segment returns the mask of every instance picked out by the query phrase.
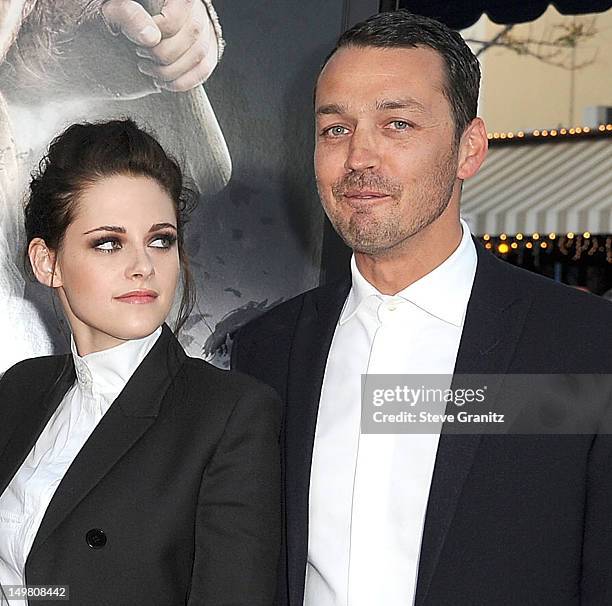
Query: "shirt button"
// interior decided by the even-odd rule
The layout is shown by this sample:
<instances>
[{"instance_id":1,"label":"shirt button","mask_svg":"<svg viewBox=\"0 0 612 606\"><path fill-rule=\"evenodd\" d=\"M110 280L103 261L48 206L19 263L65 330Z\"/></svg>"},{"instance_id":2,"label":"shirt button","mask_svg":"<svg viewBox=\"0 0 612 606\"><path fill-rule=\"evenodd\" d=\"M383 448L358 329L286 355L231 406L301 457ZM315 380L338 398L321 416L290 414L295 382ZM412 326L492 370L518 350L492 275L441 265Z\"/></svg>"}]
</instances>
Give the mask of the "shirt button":
<instances>
[{"instance_id":1,"label":"shirt button","mask_svg":"<svg viewBox=\"0 0 612 606\"><path fill-rule=\"evenodd\" d=\"M391 312L396 311L401 302L401 300L394 299L387 301L386 308Z\"/></svg>"},{"instance_id":2,"label":"shirt button","mask_svg":"<svg viewBox=\"0 0 612 606\"><path fill-rule=\"evenodd\" d=\"M85 538L87 543L90 548L95 549L100 549L104 547L107 543L107 539L106 535L104 531L100 529L90 529L86 534Z\"/></svg>"}]
</instances>

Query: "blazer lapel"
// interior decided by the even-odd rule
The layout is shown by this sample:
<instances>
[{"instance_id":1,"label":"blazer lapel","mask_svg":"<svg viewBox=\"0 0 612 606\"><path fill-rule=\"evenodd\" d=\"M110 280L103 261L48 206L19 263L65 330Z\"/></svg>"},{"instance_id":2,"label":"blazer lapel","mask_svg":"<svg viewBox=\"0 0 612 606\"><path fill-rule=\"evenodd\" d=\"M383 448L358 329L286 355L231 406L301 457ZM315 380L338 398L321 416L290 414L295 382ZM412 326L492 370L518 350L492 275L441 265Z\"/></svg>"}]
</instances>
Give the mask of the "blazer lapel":
<instances>
[{"instance_id":1,"label":"blazer lapel","mask_svg":"<svg viewBox=\"0 0 612 606\"><path fill-rule=\"evenodd\" d=\"M93 432L71 465L51 500L30 552L30 556L41 546L54 530L103 478L129 450L155 421L162 401L172 381L186 357L184 351L165 324L159 338Z\"/></svg>"},{"instance_id":2,"label":"blazer lapel","mask_svg":"<svg viewBox=\"0 0 612 606\"><path fill-rule=\"evenodd\" d=\"M336 325L351 285L349 280L344 280L306 294L302 310L297 323L289 361L287 404L284 447L286 471L286 510L289 598L292 605L301 606L303 601L304 581L304 563L307 558L308 541L309 481L319 401L327 359Z\"/></svg>"},{"instance_id":3,"label":"blazer lapel","mask_svg":"<svg viewBox=\"0 0 612 606\"><path fill-rule=\"evenodd\" d=\"M0 493L1 495L29 453L52 415L75 380L75 374L71 356L58 356L56 370L50 372L55 378L50 391L44 391L32 402L25 402L19 399L20 394L15 394L15 405L21 407L20 414L15 416L6 434L6 441L0 445Z\"/></svg>"},{"instance_id":4,"label":"blazer lapel","mask_svg":"<svg viewBox=\"0 0 612 606\"><path fill-rule=\"evenodd\" d=\"M461 374L504 374L508 368L521 332L530 303L529 298L513 291L511 277L506 274L509 268L504 262L497 259L476 242L478 262L474 283L468 306L453 378L453 388L461 384ZM422 606L426 603L427 593L442 551L444 541L451 524L464 483L468 475L483 435L452 435L444 433L443 428L439 443L427 508L419 564L416 601L416 606ZM488 385L487 399L492 402L499 385L492 380Z\"/></svg>"}]
</instances>

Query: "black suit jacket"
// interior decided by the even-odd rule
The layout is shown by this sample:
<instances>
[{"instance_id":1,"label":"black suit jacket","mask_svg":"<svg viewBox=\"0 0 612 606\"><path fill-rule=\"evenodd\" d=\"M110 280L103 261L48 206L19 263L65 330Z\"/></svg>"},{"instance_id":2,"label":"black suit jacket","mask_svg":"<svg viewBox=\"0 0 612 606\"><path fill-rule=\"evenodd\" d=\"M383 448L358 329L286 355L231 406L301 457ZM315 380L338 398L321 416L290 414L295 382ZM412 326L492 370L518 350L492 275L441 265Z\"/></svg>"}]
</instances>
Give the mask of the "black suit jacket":
<instances>
[{"instance_id":1,"label":"black suit jacket","mask_svg":"<svg viewBox=\"0 0 612 606\"><path fill-rule=\"evenodd\" d=\"M612 604L612 442L609 435L518 436L446 435L443 431L438 448L426 514L418 572L416 600L417 606L464 605L543 605ZM609 302L556 283L496 259L477 243L478 262L454 373L612 373L612 306ZM233 352L233 366L272 385L286 402L283 435L284 483L284 566L279 583L279 604L302 606L308 543L309 478L318 405L327 357L335 328L351 284L348 280L312 290L281 305L246 326L237 335Z\"/></svg>"},{"instance_id":2,"label":"black suit jacket","mask_svg":"<svg viewBox=\"0 0 612 606\"><path fill-rule=\"evenodd\" d=\"M71 603L85 606L218 605L270 606L274 595L280 539L280 471L278 448L280 404L272 389L246 376L217 369L201 360L188 357L165 324L162 334L91 435L68 470L49 505L29 555L25 572L27 584L68 584ZM75 378L72 356L54 356L23 361L8 371L0 382L0 494L10 481ZM107 543L96 550L88 545L88 531L104 530Z\"/></svg>"}]
</instances>

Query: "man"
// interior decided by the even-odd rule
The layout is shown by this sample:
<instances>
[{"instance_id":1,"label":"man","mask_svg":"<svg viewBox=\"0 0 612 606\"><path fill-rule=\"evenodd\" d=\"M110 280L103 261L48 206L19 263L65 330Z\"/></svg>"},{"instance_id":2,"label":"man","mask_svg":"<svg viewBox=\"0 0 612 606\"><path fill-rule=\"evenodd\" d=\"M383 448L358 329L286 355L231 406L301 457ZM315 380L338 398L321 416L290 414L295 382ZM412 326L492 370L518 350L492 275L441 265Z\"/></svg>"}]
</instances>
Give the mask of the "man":
<instances>
[{"instance_id":1,"label":"man","mask_svg":"<svg viewBox=\"0 0 612 606\"><path fill-rule=\"evenodd\" d=\"M315 99L316 127L315 169L320 197L331 223L353 251L351 279L312 290L258 318L239 332L234 345L234 366L273 385L286 402L283 445L284 469L285 544L279 586L279 603L293 606L520 605L612 604L612 515L611 439L605 435L450 435L444 431L428 435L367 435L360 432L360 375L377 373L461 375L465 373L611 373L612 314L607 303L498 261L474 241L458 213L462 181L477 173L488 149L485 126L476 114L479 80L478 62L459 35L433 20L398 11L374 16L343 34L318 77Z\"/></svg>"}]
</instances>

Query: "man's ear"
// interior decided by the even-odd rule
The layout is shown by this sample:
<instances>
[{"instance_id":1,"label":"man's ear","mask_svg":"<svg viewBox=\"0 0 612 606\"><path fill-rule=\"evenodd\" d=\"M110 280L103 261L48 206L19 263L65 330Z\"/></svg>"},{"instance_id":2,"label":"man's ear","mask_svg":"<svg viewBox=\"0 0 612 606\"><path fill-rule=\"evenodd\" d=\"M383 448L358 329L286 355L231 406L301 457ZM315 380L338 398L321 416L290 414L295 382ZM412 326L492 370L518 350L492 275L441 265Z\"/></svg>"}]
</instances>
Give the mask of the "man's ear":
<instances>
[{"instance_id":1,"label":"man's ear","mask_svg":"<svg viewBox=\"0 0 612 606\"><path fill-rule=\"evenodd\" d=\"M457 178L464 180L473 176L477 173L485 158L488 148L488 140L485 125L481 118L477 117L467 126L461 138L459 145L459 159L457 173Z\"/></svg>"},{"instance_id":2,"label":"man's ear","mask_svg":"<svg viewBox=\"0 0 612 606\"><path fill-rule=\"evenodd\" d=\"M37 280L41 283L54 288L62 286L61 272L57 264L57 259L56 252L48 248L45 242L42 238L34 238L30 243L28 247L28 255L33 272Z\"/></svg>"}]
</instances>

